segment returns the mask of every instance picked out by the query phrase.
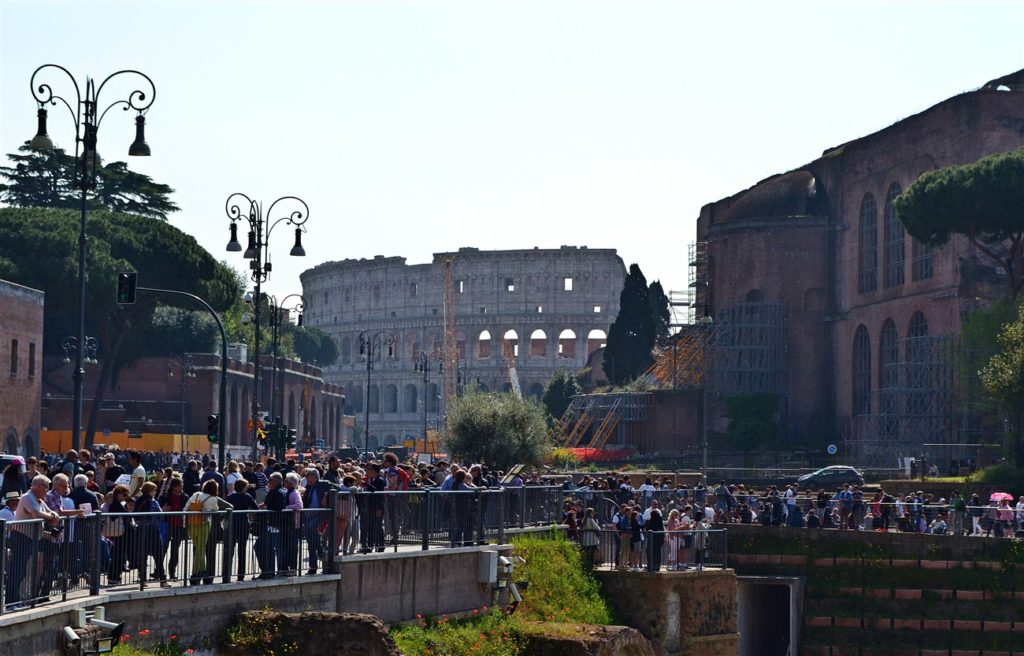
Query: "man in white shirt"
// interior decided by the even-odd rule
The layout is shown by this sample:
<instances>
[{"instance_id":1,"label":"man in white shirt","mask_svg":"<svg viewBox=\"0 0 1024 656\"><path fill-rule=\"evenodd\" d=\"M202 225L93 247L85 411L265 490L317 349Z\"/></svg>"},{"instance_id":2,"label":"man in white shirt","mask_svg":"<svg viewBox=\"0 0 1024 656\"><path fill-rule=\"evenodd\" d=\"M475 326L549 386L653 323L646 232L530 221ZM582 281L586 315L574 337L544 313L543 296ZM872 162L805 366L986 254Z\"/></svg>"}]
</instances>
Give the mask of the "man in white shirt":
<instances>
[{"instance_id":1,"label":"man in white shirt","mask_svg":"<svg viewBox=\"0 0 1024 656\"><path fill-rule=\"evenodd\" d=\"M135 500L140 495L142 486L146 481L146 471L141 462L141 455L136 451L132 450L127 453L129 466L132 470L131 479L129 485L129 498Z\"/></svg>"},{"instance_id":2,"label":"man in white shirt","mask_svg":"<svg viewBox=\"0 0 1024 656\"><path fill-rule=\"evenodd\" d=\"M1024 496L1020 496L1015 506L1015 518L1017 526L1016 525L1017 530L1021 530L1024 526Z\"/></svg>"}]
</instances>

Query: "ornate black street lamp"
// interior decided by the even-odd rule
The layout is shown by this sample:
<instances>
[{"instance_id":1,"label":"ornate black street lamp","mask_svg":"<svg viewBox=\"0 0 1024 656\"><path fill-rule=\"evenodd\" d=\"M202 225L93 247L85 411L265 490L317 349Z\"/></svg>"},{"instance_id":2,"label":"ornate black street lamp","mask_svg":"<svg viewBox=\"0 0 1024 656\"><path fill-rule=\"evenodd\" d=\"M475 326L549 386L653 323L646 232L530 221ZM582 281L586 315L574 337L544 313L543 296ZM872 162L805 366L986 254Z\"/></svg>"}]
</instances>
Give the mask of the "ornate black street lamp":
<instances>
[{"instance_id":1,"label":"ornate black street lamp","mask_svg":"<svg viewBox=\"0 0 1024 656\"><path fill-rule=\"evenodd\" d=\"M260 424L260 326L261 308L264 299L261 293L261 284L266 282L272 269L269 254L269 239L274 228L283 221L287 224L295 226L294 233L295 239L290 256L304 256L305 252L301 242L301 237L309 212L307 204L295 196L284 196L274 201L264 214L262 204L241 193L234 193L226 200L226 212L230 219L230 239L225 250L232 252L243 251L237 237L237 222L244 221L249 225L248 244L243 257L250 260L249 266L255 287L253 298L254 318L254 387L252 399L251 418L253 428L252 459L256 459L256 433ZM221 440L221 460L223 460L223 440Z\"/></svg>"},{"instance_id":2,"label":"ornate black street lamp","mask_svg":"<svg viewBox=\"0 0 1024 656\"><path fill-rule=\"evenodd\" d=\"M150 148L144 137L145 116L155 97L155 86L148 76L136 70L121 70L110 75L97 85L92 78L86 77L84 95L75 78L67 69L58 65L48 64L35 69L30 81L30 88L38 107L38 130L29 145L36 151L45 152L54 150L54 145L47 131L47 105L56 105L59 100L69 111L75 127L76 184L81 192L81 208L78 239L77 336L78 343L86 345L85 326L86 266L87 250L87 193L96 187L96 171L103 164L96 148L98 130L107 112L114 107L136 111L136 139L129 147L128 156L150 156ZM72 448L81 449L84 375L84 349L75 349L74 389L72 439ZM100 110L100 95L107 83L121 75L138 76L147 88L134 90L124 99L117 100ZM52 74L60 78L62 73L70 81L74 96L63 97L54 93L51 84L41 79L37 85L36 79Z\"/></svg>"},{"instance_id":3,"label":"ornate black street lamp","mask_svg":"<svg viewBox=\"0 0 1024 656\"><path fill-rule=\"evenodd\" d=\"M182 452L187 451L188 420L187 403L187 381L191 378L196 378L197 376L192 355L182 355L180 365L181 374L180 391L181 419L181 443L180 448ZM174 368L177 363L173 361L169 361L167 366L168 368L168 378L173 378L174 374ZM222 426L224 422L222 419Z\"/></svg>"},{"instance_id":4,"label":"ornate black street lamp","mask_svg":"<svg viewBox=\"0 0 1024 656\"><path fill-rule=\"evenodd\" d=\"M444 360L442 354L437 351L430 353L423 351L419 351L414 357L414 370L423 374L423 436L424 450L428 449L427 442L427 432L428 428L427 407L429 375L434 370L443 375L444 373ZM435 406L436 412L439 406ZM437 420L435 417L435 424Z\"/></svg>"},{"instance_id":5,"label":"ornate black street lamp","mask_svg":"<svg viewBox=\"0 0 1024 656\"><path fill-rule=\"evenodd\" d=\"M279 389L279 383L277 379L278 361L279 331L284 312L295 312L297 316L297 323L298 327L303 327L303 315L305 304L305 298L300 294L289 294L279 303L273 295L268 295L267 299L270 316L270 323L272 331L272 346L271 411L270 416L276 418L282 415L284 411L283 404L283 389ZM285 307L286 302L293 298L297 299L293 307Z\"/></svg>"},{"instance_id":6,"label":"ornate black street lamp","mask_svg":"<svg viewBox=\"0 0 1024 656\"><path fill-rule=\"evenodd\" d=\"M97 339L88 335L84 341L84 349L82 349L82 362L85 364L99 364L96 357L99 346ZM69 336L62 339L61 346L64 352L64 363L70 363L70 353L76 353L76 361L77 363L78 345L78 339L73 336Z\"/></svg>"},{"instance_id":7,"label":"ornate black street lamp","mask_svg":"<svg viewBox=\"0 0 1024 656\"><path fill-rule=\"evenodd\" d=\"M365 402L364 443L364 458L369 450L368 446L370 435L369 428L370 402L370 383L374 360L381 357L382 350L386 349L386 357L390 360L394 359L394 347L395 337L392 332L382 329L371 335L368 331L362 330L359 336L359 355L366 363L367 377ZM378 394L378 405L380 398Z\"/></svg>"}]
</instances>

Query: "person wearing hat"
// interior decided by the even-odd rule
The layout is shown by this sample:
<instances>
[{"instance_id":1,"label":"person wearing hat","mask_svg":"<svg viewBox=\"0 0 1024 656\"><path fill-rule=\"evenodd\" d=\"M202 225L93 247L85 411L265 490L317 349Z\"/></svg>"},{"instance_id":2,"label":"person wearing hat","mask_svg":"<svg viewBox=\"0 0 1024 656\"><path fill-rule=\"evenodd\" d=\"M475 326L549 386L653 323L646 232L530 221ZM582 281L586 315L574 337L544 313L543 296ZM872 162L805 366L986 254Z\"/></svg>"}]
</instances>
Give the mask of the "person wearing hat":
<instances>
[{"instance_id":1,"label":"person wearing hat","mask_svg":"<svg viewBox=\"0 0 1024 656\"><path fill-rule=\"evenodd\" d=\"M0 520L7 521L13 521L15 518L15 511L20 500L21 495L16 489L8 492L4 495L3 502L3 507L0 511Z\"/></svg>"}]
</instances>

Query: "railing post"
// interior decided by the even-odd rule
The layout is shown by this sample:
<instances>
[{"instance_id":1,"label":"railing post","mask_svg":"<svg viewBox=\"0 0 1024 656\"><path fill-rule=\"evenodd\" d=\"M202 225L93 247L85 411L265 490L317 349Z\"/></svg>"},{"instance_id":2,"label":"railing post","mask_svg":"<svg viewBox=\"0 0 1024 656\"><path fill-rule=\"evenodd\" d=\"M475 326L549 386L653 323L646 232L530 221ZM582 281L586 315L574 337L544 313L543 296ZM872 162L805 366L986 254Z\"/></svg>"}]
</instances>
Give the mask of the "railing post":
<instances>
[{"instance_id":1,"label":"railing post","mask_svg":"<svg viewBox=\"0 0 1024 656\"><path fill-rule=\"evenodd\" d=\"M520 529L525 528L526 522L526 501L529 490L525 485L517 488L518 496L517 500L518 524Z\"/></svg>"},{"instance_id":2,"label":"railing post","mask_svg":"<svg viewBox=\"0 0 1024 656\"><path fill-rule=\"evenodd\" d=\"M39 569L37 565L42 538L41 537L44 527L43 520L35 520L33 535L31 554L28 565L31 571L31 575L29 579L29 599L31 607L35 607L40 589L39 588Z\"/></svg>"},{"instance_id":3,"label":"railing post","mask_svg":"<svg viewBox=\"0 0 1024 656\"><path fill-rule=\"evenodd\" d=\"M337 533L337 526L338 490L331 490L329 494L328 509L328 523L327 530L328 534L327 547L326 570L333 574L338 546Z\"/></svg>"},{"instance_id":4,"label":"railing post","mask_svg":"<svg viewBox=\"0 0 1024 656\"><path fill-rule=\"evenodd\" d=\"M484 510L487 499L487 493L477 490L472 493L476 499L476 503L474 507L474 517L473 517L476 536L476 545L485 544L484 535L484 525L485 521Z\"/></svg>"},{"instance_id":5,"label":"railing post","mask_svg":"<svg viewBox=\"0 0 1024 656\"><path fill-rule=\"evenodd\" d=\"M433 516L432 505L434 497L430 493L430 489L425 489L423 493L425 495L421 504L423 514L422 521L422 531L421 548L425 551L429 549L429 542L431 521Z\"/></svg>"},{"instance_id":6,"label":"railing post","mask_svg":"<svg viewBox=\"0 0 1024 656\"><path fill-rule=\"evenodd\" d=\"M6 602L6 596L5 583L7 578L6 563L8 558L7 523L4 519L0 519L0 616L3 615Z\"/></svg>"},{"instance_id":7,"label":"railing post","mask_svg":"<svg viewBox=\"0 0 1024 656\"><path fill-rule=\"evenodd\" d=\"M90 585L89 592L90 596L95 596L99 594L99 583L101 567L103 543L102 542L102 528L101 513L97 511L93 513L93 530L89 538L89 543L91 550Z\"/></svg>"},{"instance_id":8,"label":"railing post","mask_svg":"<svg viewBox=\"0 0 1024 656\"><path fill-rule=\"evenodd\" d=\"M232 508L225 511L225 525L223 529L222 572L222 583L229 583L231 579L231 573L232 559L234 550L233 538L234 534L233 527L233 519ZM214 523L211 527L211 540L216 535L216 531L213 530L219 520L220 513L215 513L212 519ZM208 566L212 567L214 563L208 563Z\"/></svg>"},{"instance_id":9,"label":"railing post","mask_svg":"<svg viewBox=\"0 0 1024 656\"><path fill-rule=\"evenodd\" d=\"M134 550L134 562L141 565L139 568L139 591L144 590L147 579L148 561L148 551L147 546L148 530L149 526L145 524L131 527L131 514L123 520L125 524L125 533L121 536L126 539L129 531L134 531L134 540L129 541L129 548L125 551ZM129 566L133 563L132 554L128 552ZM148 522L148 515L144 514L140 521L144 522Z\"/></svg>"},{"instance_id":10,"label":"railing post","mask_svg":"<svg viewBox=\"0 0 1024 656\"><path fill-rule=\"evenodd\" d=\"M505 509L507 501L508 489L502 488L498 495L498 519L497 523L498 527L497 544L504 544L505 536Z\"/></svg>"}]
</instances>

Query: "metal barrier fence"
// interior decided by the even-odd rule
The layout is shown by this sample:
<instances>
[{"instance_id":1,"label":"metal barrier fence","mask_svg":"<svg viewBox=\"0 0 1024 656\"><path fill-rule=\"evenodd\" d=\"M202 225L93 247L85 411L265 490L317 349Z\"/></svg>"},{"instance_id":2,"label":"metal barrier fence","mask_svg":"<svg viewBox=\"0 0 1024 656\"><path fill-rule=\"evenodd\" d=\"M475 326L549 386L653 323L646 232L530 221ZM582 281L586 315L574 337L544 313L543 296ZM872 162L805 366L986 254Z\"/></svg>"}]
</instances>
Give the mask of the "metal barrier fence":
<instances>
[{"instance_id":1,"label":"metal barrier fence","mask_svg":"<svg viewBox=\"0 0 1024 656\"><path fill-rule=\"evenodd\" d=\"M638 535L607 528L596 531L580 531L580 541L586 564L597 568L655 572L665 568L671 571L690 569L701 570L705 567L725 568L728 560L727 531L723 529L700 529L656 532L652 531L643 532L639 541L635 539Z\"/></svg>"},{"instance_id":2,"label":"metal barrier fence","mask_svg":"<svg viewBox=\"0 0 1024 656\"><path fill-rule=\"evenodd\" d=\"M96 513L83 517L64 517L54 526L42 520L0 521L0 613L81 592L97 596L101 586L166 586L207 585L251 578L308 575L332 570L336 559L359 552L367 553L405 546L423 549L504 542L506 529L557 523L562 521L563 490L558 486L527 486L450 492L419 490L404 492L332 492L327 508L280 511L245 511L133 513L124 514Z\"/></svg>"}]
</instances>

